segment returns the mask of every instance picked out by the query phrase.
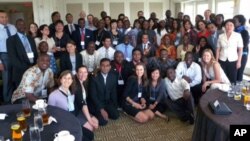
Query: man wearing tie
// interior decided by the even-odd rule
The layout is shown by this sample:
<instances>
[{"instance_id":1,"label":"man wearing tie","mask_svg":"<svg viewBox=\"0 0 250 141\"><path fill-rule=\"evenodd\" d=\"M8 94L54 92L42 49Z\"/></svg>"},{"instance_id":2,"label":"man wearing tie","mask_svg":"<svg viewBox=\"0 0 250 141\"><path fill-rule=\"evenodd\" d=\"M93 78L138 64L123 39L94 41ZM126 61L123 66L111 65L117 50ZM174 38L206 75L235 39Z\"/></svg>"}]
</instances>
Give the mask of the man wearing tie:
<instances>
[{"instance_id":1,"label":"man wearing tie","mask_svg":"<svg viewBox=\"0 0 250 141\"><path fill-rule=\"evenodd\" d=\"M213 23L209 23L207 26L210 33L211 33L209 37L206 39L208 39L208 43L210 44L213 49L213 53L215 54L217 43L218 38L221 33L224 33L222 31L218 31L216 25Z\"/></svg>"},{"instance_id":2,"label":"man wearing tie","mask_svg":"<svg viewBox=\"0 0 250 141\"><path fill-rule=\"evenodd\" d=\"M10 65L11 65L12 69L10 73L11 78L10 78L12 89L10 90L15 90L20 83L21 80L24 73L27 69L35 64L36 64L37 56L38 56L34 39L29 36L26 36L25 32L26 30L25 23L23 19L18 19L16 22L17 33L7 39L7 48Z\"/></svg>"},{"instance_id":3,"label":"man wearing tie","mask_svg":"<svg viewBox=\"0 0 250 141\"><path fill-rule=\"evenodd\" d=\"M111 69L111 62L108 58L103 58L100 62L100 72L97 73L90 81L90 87L89 87L91 95L88 96L90 96L89 107L91 113L97 117L100 125L105 125L107 124L109 119L111 119L115 120L119 118L119 113L117 109L117 87L116 89L117 83L117 77L114 73L110 71Z\"/></svg>"},{"instance_id":4,"label":"man wearing tie","mask_svg":"<svg viewBox=\"0 0 250 141\"><path fill-rule=\"evenodd\" d=\"M103 44L103 46L97 50L97 51L99 55L98 61L99 60L100 60L104 58L109 58L107 59L113 60L114 58L115 49L112 48L111 43L111 37L107 36L108 37L104 37Z\"/></svg>"},{"instance_id":5,"label":"man wearing tie","mask_svg":"<svg viewBox=\"0 0 250 141\"><path fill-rule=\"evenodd\" d=\"M83 18L79 18L78 21L78 26L75 31L72 32L72 38L75 42L77 45L77 51L80 52L85 49L90 41L94 41L94 35L92 31L86 28L85 27L85 19Z\"/></svg>"},{"instance_id":6,"label":"man wearing tie","mask_svg":"<svg viewBox=\"0 0 250 141\"><path fill-rule=\"evenodd\" d=\"M72 40L72 35L73 31L75 31L78 27L78 25L73 23L73 15L71 13L67 13L65 19L66 17L67 25L64 26L64 32L68 34Z\"/></svg>"},{"instance_id":7,"label":"man wearing tie","mask_svg":"<svg viewBox=\"0 0 250 141\"><path fill-rule=\"evenodd\" d=\"M6 45L6 41L8 38L9 37L15 34L16 34L16 29L13 25L9 24L8 23L8 17L6 12L2 10L0 10L0 71L2 71L3 89L3 90L1 93L4 94L0 96L1 97L3 98L4 102L9 102L11 97L11 96L8 90L9 90L9 78L8 73L9 75L10 67L9 62L7 49Z\"/></svg>"},{"instance_id":8,"label":"man wearing tie","mask_svg":"<svg viewBox=\"0 0 250 141\"><path fill-rule=\"evenodd\" d=\"M137 46L137 48L140 48L144 55L144 56L148 58L151 57L155 56L156 49L154 45L149 42L149 38L148 34L143 34L142 37L142 43Z\"/></svg>"}]
</instances>

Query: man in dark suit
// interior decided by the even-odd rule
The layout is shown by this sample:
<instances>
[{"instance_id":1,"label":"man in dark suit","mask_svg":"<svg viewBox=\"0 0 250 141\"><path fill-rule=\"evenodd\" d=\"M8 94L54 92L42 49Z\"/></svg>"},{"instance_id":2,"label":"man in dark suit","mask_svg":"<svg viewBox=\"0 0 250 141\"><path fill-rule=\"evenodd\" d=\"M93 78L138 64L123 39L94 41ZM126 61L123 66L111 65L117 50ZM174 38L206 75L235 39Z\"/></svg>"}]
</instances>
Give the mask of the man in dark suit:
<instances>
[{"instance_id":1,"label":"man in dark suit","mask_svg":"<svg viewBox=\"0 0 250 141\"><path fill-rule=\"evenodd\" d=\"M68 34L72 40L72 35L73 31L75 31L78 27L78 25L73 23L73 15L71 13L67 13L65 18L66 18L67 23L64 27L64 32Z\"/></svg>"},{"instance_id":2,"label":"man in dark suit","mask_svg":"<svg viewBox=\"0 0 250 141\"><path fill-rule=\"evenodd\" d=\"M77 45L77 48L78 52L83 51L81 50L85 49L90 41L94 41L94 35L92 31L86 28L85 27L85 19L81 18L79 18L78 21L78 28L74 31L73 31L72 35L72 39L74 40Z\"/></svg>"},{"instance_id":3,"label":"man in dark suit","mask_svg":"<svg viewBox=\"0 0 250 141\"><path fill-rule=\"evenodd\" d=\"M207 26L210 33L211 33L209 37L207 38L208 40L208 42L213 49L213 53L215 53L217 44L217 41L220 34L224 32L220 31L218 31L216 25L213 23L209 23Z\"/></svg>"},{"instance_id":4,"label":"man in dark suit","mask_svg":"<svg viewBox=\"0 0 250 141\"><path fill-rule=\"evenodd\" d=\"M10 63L12 69L10 72L10 79L9 77L12 87L12 91L15 90L20 83L21 80L24 73L27 69L35 64L38 56L34 39L29 36L26 36L25 32L26 30L25 23L23 19L18 19L16 22L17 33L7 39L7 47L8 55Z\"/></svg>"},{"instance_id":5,"label":"man in dark suit","mask_svg":"<svg viewBox=\"0 0 250 141\"><path fill-rule=\"evenodd\" d=\"M143 53L146 58L147 56L147 58L155 56L156 49L154 45L155 44L150 43L149 40L148 34L143 34L142 37L142 43L137 46L137 48L141 48L140 49Z\"/></svg>"},{"instance_id":6,"label":"man in dark suit","mask_svg":"<svg viewBox=\"0 0 250 141\"><path fill-rule=\"evenodd\" d=\"M100 126L101 125L106 125L108 122L109 118L114 120L119 118L119 113L117 109L117 92L116 87L118 82L117 81L117 76L109 70L111 70L111 63L109 59L105 58L103 58L100 62L100 72L98 72L92 79L91 78L89 90L90 88L90 102L89 100L90 108L90 112L98 118Z\"/></svg>"}]
</instances>

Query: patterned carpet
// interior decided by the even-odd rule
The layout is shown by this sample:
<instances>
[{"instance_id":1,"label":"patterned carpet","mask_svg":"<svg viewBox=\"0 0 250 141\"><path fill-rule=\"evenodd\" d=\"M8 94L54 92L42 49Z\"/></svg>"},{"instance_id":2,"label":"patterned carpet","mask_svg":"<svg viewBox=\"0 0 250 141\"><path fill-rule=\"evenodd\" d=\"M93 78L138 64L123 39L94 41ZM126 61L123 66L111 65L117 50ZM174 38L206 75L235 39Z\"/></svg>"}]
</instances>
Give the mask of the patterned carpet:
<instances>
[{"instance_id":1,"label":"patterned carpet","mask_svg":"<svg viewBox=\"0 0 250 141\"><path fill-rule=\"evenodd\" d=\"M164 120L158 117L157 117L151 121L145 124L141 124L137 123L134 121L129 117L123 113L121 113L119 119L115 121L111 120L109 122L105 127L100 127L95 133L95 141L191 141L192 134L193 130L193 125L187 124L189 123L184 123L177 119L178 118L173 115L173 113L166 113L170 116L170 121L168 123Z\"/></svg>"}]
</instances>

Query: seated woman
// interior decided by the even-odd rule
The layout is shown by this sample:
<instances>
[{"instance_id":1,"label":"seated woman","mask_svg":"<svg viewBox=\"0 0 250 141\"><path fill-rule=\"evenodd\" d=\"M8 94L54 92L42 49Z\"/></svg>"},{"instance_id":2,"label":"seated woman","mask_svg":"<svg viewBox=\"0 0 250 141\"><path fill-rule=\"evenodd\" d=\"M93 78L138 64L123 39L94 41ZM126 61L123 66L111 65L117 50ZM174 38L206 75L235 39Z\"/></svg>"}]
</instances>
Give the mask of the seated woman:
<instances>
[{"instance_id":1,"label":"seated woman","mask_svg":"<svg viewBox=\"0 0 250 141\"><path fill-rule=\"evenodd\" d=\"M206 37L202 36L201 36L198 41L198 45L194 48L193 47L193 51L194 61L197 63L201 61L202 53L205 49L211 49L214 55L215 53L215 52L209 44Z\"/></svg>"},{"instance_id":2,"label":"seated woman","mask_svg":"<svg viewBox=\"0 0 250 141\"><path fill-rule=\"evenodd\" d=\"M69 41L66 46L66 48L67 52L63 54L62 55L60 59L60 66L61 72L66 70L70 70L73 74L74 76L76 73L76 68L78 68L81 64L82 66L82 56L78 53L77 53L76 49L76 45L74 41Z\"/></svg>"},{"instance_id":3,"label":"seated woman","mask_svg":"<svg viewBox=\"0 0 250 141\"><path fill-rule=\"evenodd\" d=\"M75 77L76 86L75 99L76 114L78 119L79 119L81 125L92 132L98 128L99 124L97 118L91 115L90 115L87 103L88 89L88 71L86 66L82 65L77 69L77 73Z\"/></svg>"},{"instance_id":4,"label":"seated woman","mask_svg":"<svg viewBox=\"0 0 250 141\"><path fill-rule=\"evenodd\" d=\"M147 92L148 81L147 76L145 65L142 63L138 63L135 67L135 76L132 76L128 79L127 84L125 88L124 95L123 106L122 106L124 111L129 115L133 117L134 119L135 120L140 123L144 123L148 121L154 117L154 113L149 109L148 110L147 103L148 99Z\"/></svg>"},{"instance_id":5,"label":"seated woman","mask_svg":"<svg viewBox=\"0 0 250 141\"><path fill-rule=\"evenodd\" d=\"M150 109L158 116L164 119L167 119L168 122L168 117L166 115L162 114L165 111L166 107L163 103L164 99L166 96L166 89L164 81L161 77L160 74L160 69L157 67L155 67L151 69L151 78L149 80L149 98L150 106L149 104L149 109Z\"/></svg>"},{"instance_id":6,"label":"seated woman","mask_svg":"<svg viewBox=\"0 0 250 141\"><path fill-rule=\"evenodd\" d=\"M189 37L190 38L188 34L184 34L183 39L183 44L179 45L177 48L177 60L180 61L184 61L184 59L186 52L191 51L192 51L194 47L193 45L189 43L190 41Z\"/></svg>"},{"instance_id":7,"label":"seated woman","mask_svg":"<svg viewBox=\"0 0 250 141\"><path fill-rule=\"evenodd\" d=\"M202 61L201 61L203 72L203 79L202 92L204 92L208 89L209 85L211 89L215 89L217 88L223 91L227 91L229 89L230 83L229 79L228 79L220 65L215 59L213 53L210 49L205 49L203 52L202 57Z\"/></svg>"}]
</instances>

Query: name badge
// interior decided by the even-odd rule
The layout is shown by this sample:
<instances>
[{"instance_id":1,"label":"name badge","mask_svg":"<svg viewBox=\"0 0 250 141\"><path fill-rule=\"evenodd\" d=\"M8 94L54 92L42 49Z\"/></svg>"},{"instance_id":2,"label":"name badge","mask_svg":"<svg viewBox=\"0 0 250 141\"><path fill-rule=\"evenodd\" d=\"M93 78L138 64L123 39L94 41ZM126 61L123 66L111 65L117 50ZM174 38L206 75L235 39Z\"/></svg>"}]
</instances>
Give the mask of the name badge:
<instances>
[{"instance_id":1,"label":"name badge","mask_svg":"<svg viewBox=\"0 0 250 141\"><path fill-rule=\"evenodd\" d=\"M113 45L117 45L118 43L119 42L115 40L114 42L113 40Z\"/></svg>"},{"instance_id":2,"label":"name badge","mask_svg":"<svg viewBox=\"0 0 250 141\"><path fill-rule=\"evenodd\" d=\"M150 97L150 98L151 101L155 101L155 98L154 97Z\"/></svg>"},{"instance_id":3,"label":"name badge","mask_svg":"<svg viewBox=\"0 0 250 141\"><path fill-rule=\"evenodd\" d=\"M85 42L83 41L81 41L81 45L84 46L85 44Z\"/></svg>"},{"instance_id":4,"label":"name badge","mask_svg":"<svg viewBox=\"0 0 250 141\"><path fill-rule=\"evenodd\" d=\"M142 96L142 92L138 92L138 98L141 98Z\"/></svg>"},{"instance_id":5,"label":"name badge","mask_svg":"<svg viewBox=\"0 0 250 141\"><path fill-rule=\"evenodd\" d=\"M126 58L127 61L131 61L131 59L130 58Z\"/></svg>"},{"instance_id":6,"label":"name badge","mask_svg":"<svg viewBox=\"0 0 250 141\"><path fill-rule=\"evenodd\" d=\"M42 97L47 97L47 89L43 89L42 92Z\"/></svg>"},{"instance_id":7,"label":"name badge","mask_svg":"<svg viewBox=\"0 0 250 141\"><path fill-rule=\"evenodd\" d=\"M28 58L34 58L34 53L32 52L28 52L30 53L27 53Z\"/></svg>"},{"instance_id":8,"label":"name badge","mask_svg":"<svg viewBox=\"0 0 250 141\"><path fill-rule=\"evenodd\" d=\"M124 80L118 80L118 85L124 85Z\"/></svg>"},{"instance_id":9,"label":"name badge","mask_svg":"<svg viewBox=\"0 0 250 141\"><path fill-rule=\"evenodd\" d=\"M72 74L75 75L76 73L75 69L74 71L73 69Z\"/></svg>"},{"instance_id":10,"label":"name badge","mask_svg":"<svg viewBox=\"0 0 250 141\"><path fill-rule=\"evenodd\" d=\"M101 44L99 43L101 42L97 41L94 43L98 46Z\"/></svg>"}]
</instances>

